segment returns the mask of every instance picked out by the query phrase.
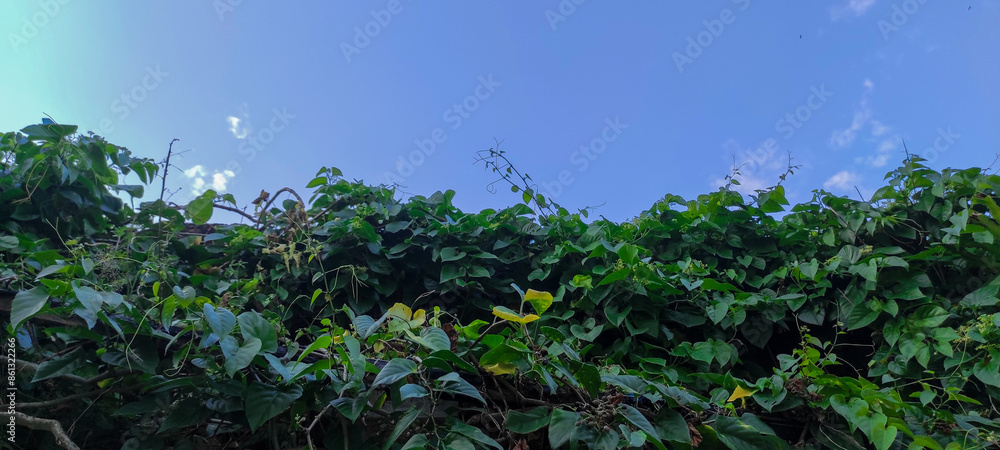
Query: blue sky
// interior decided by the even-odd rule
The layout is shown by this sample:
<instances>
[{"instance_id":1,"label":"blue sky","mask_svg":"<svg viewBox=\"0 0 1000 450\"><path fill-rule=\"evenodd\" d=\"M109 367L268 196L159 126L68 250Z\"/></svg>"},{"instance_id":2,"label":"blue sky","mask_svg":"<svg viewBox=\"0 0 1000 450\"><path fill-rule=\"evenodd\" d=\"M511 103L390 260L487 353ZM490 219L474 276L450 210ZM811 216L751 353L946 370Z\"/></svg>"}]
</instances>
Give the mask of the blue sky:
<instances>
[{"instance_id":1,"label":"blue sky","mask_svg":"<svg viewBox=\"0 0 1000 450\"><path fill-rule=\"evenodd\" d=\"M231 193L245 206L261 191L288 186L300 191L321 166L339 166L347 179L401 183L404 196L456 189L455 204L466 211L507 207L520 198L502 186L492 195L486 186L496 178L473 163L477 151L501 144L518 169L531 175L541 190L570 210L603 204L593 212L614 220L628 220L669 192L688 198L717 189L734 162L744 163L743 191L776 184L790 153L801 169L785 183L791 202L806 201L820 188L855 198L870 194L903 157L901 141L936 168L988 166L1000 149L1000 4L997 0L937 1L838 0L829 2L768 2L752 0L612 2L589 0L498 2L428 2L417 0L263 2L244 0L189 2L95 2L47 0L5 3L0 8L0 132L40 122L43 115L99 133L139 155L162 160L171 138L181 155L167 182L179 204L208 187Z\"/></svg>"}]
</instances>

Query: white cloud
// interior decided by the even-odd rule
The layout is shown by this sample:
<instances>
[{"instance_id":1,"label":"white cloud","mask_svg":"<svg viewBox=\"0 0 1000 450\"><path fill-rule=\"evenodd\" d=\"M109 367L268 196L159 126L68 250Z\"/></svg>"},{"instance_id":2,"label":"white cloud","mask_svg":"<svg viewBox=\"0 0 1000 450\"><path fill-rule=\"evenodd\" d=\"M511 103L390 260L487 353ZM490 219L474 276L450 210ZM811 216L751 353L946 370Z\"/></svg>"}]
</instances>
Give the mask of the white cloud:
<instances>
[{"instance_id":1,"label":"white cloud","mask_svg":"<svg viewBox=\"0 0 1000 450\"><path fill-rule=\"evenodd\" d=\"M853 143L858 131L861 130L871 117L872 112L868 106L866 100L862 100L859 111L855 111L853 119L850 126L842 130L835 130L830 139L830 144L836 147L846 147Z\"/></svg>"},{"instance_id":2,"label":"white cloud","mask_svg":"<svg viewBox=\"0 0 1000 450\"><path fill-rule=\"evenodd\" d=\"M777 178L774 182L769 182L764 179L753 174L739 174L736 178L740 185L732 184L731 189L738 192L743 195L756 195L756 190L763 190L777 183ZM712 187L715 188L726 185L729 182L723 178L718 178L713 180Z\"/></svg>"},{"instance_id":3,"label":"white cloud","mask_svg":"<svg viewBox=\"0 0 1000 450\"><path fill-rule=\"evenodd\" d=\"M189 169L184 171L185 176L188 178L202 177L206 175L204 168L200 165L196 165Z\"/></svg>"},{"instance_id":4,"label":"white cloud","mask_svg":"<svg viewBox=\"0 0 1000 450\"><path fill-rule=\"evenodd\" d=\"M213 174L213 181L212 185L214 190L218 192L222 192L226 190L227 183L229 179L236 175L231 170L226 170L222 172L217 172Z\"/></svg>"},{"instance_id":5,"label":"white cloud","mask_svg":"<svg viewBox=\"0 0 1000 450\"><path fill-rule=\"evenodd\" d=\"M778 143L772 139L765 140L753 148L744 148L734 139L729 139L721 145L727 159L735 157L735 163L740 169L740 174L734 178L741 184L733 184L730 188L744 195L756 194L756 190L765 189L778 183L787 166L788 156ZM711 188L716 188L727 185L728 181L723 178L714 178L710 183Z\"/></svg>"},{"instance_id":6,"label":"white cloud","mask_svg":"<svg viewBox=\"0 0 1000 450\"><path fill-rule=\"evenodd\" d=\"M848 13L853 13L855 17L859 17L863 15L875 4L876 0L848 0L846 4L835 6L830 9L831 19L834 21L838 20Z\"/></svg>"},{"instance_id":7,"label":"white cloud","mask_svg":"<svg viewBox=\"0 0 1000 450\"><path fill-rule=\"evenodd\" d=\"M871 132L873 136L880 136L884 134L890 130L889 128L877 120L872 120L871 122L872 128Z\"/></svg>"},{"instance_id":8,"label":"white cloud","mask_svg":"<svg viewBox=\"0 0 1000 450\"><path fill-rule=\"evenodd\" d=\"M234 116L227 116L226 121L229 126L229 130L236 139L245 139L252 131L252 127L249 120L249 111L245 102L244 104L240 109L240 117Z\"/></svg>"},{"instance_id":9,"label":"white cloud","mask_svg":"<svg viewBox=\"0 0 1000 450\"><path fill-rule=\"evenodd\" d=\"M845 170L843 170L835 174L824 182L824 189L829 190L847 190L853 187L860 181L860 177L855 173Z\"/></svg>"},{"instance_id":10,"label":"white cloud","mask_svg":"<svg viewBox=\"0 0 1000 450\"><path fill-rule=\"evenodd\" d=\"M872 136L880 136L889 132L891 128L876 120L872 119L873 113L868 101L870 95L873 91L874 87L874 83L868 78L863 81L864 92L854 113L851 123L847 128L840 130L834 130L829 141L829 145L836 148L843 148L851 145L859 134L866 126L870 126L870 132Z\"/></svg>"},{"instance_id":11,"label":"white cloud","mask_svg":"<svg viewBox=\"0 0 1000 450\"><path fill-rule=\"evenodd\" d=\"M228 170L216 171L208 178L208 173L202 165L196 165L182 172L189 179L192 198L201 195L209 188L213 189L218 193L222 193L226 191L228 182L235 176L235 172ZM212 181L209 185L209 179Z\"/></svg>"}]
</instances>

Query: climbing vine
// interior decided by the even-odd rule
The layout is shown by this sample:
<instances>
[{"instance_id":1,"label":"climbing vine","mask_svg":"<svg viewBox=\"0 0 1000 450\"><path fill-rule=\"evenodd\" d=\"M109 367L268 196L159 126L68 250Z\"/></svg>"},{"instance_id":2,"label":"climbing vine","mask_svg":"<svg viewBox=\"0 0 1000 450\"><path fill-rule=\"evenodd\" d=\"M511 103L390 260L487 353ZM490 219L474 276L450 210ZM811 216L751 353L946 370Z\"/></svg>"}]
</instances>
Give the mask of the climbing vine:
<instances>
[{"instance_id":1,"label":"climbing vine","mask_svg":"<svg viewBox=\"0 0 1000 450\"><path fill-rule=\"evenodd\" d=\"M734 448L994 448L1000 440L997 401L1000 397L1000 246L1000 177L980 168L932 170L910 155L867 202L815 191L811 201L790 206L780 183L747 198L726 187L690 200L668 194L630 222L587 221L586 210L573 214L538 194L498 148L480 156L524 201L506 209L465 213L452 206L453 190L399 200L393 188L347 181L337 168L324 167L301 188L279 188L241 209L233 197L209 191L183 206L158 199L134 204L160 173L160 165L71 126L48 122L0 135L0 309L15 352L3 358L13 372L15 435L19 448L369 448ZM212 224L213 213L221 208L243 214L244 224ZM130 173L138 174L141 185L119 184Z\"/></svg>"}]
</instances>

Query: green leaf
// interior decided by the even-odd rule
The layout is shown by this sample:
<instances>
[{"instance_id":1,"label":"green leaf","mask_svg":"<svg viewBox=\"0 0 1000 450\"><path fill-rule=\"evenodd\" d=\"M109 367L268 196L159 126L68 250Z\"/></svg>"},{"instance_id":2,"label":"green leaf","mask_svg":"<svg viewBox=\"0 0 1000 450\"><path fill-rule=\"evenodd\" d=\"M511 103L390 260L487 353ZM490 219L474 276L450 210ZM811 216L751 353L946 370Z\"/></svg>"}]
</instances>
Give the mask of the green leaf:
<instances>
[{"instance_id":1,"label":"green leaf","mask_svg":"<svg viewBox=\"0 0 1000 450\"><path fill-rule=\"evenodd\" d=\"M448 393L468 396L479 401L485 405L485 400L481 395L478 390L465 380L461 378L457 372L452 372L437 378L436 382L440 383L438 390Z\"/></svg>"},{"instance_id":2,"label":"green leaf","mask_svg":"<svg viewBox=\"0 0 1000 450\"><path fill-rule=\"evenodd\" d=\"M625 264L630 265L634 265L639 262L638 253L638 247L632 244L625 244L619 249L617 253L619 257Z\"/></svg>"},{"instance_id":3,"label":"green leaf","mask_svg":"<svg viewBox=\"0 0 1000 450\"><path fill-rule=\"evenodd\" d=\"M558 448L567 443L569 443L578 427L576 424L581 418L579 413L557 409L553 409L549 424L548 434L551 448Z\"/></svg>"},{"instance_id":4,"label":"green leaf","mask_svg":"<svg viewBox=\"0 0 1000 450\"><path fill-rule=\"evenodd\" d=\"M658 431L662 439L667 441L687 444L691 444L691 436L684 417L679 413L673 410L666 408L662 408L658 414L654 425Z\"/></svg>"},{"instance_id":5,"label":"green leaf","mask_svg":"<svg viewBox=\"0 0 1000 450\"><path fill-rule=\"evenodd\" d=\"M659 443L660 439L658 432L654 429L653 425L647 420L643 414L636 409L630 406L621 404L622 414L626 421L627 421L654 439L651 441L660 448L664 448L662 444L657 445Z\"/></svg>"},{"instance_id":6,"label":"green leaf","mask_svg":"<svg viewBox=\"0 0 1000 450\"><path fill-rule=\"evenodd\" d=\"M243 337L247 340L255 338L261 341L260 353L270 353L277 350L277 333L274 327L256 311L246 311L237 317Z\"/></svg>"},{"instance_id":7,"label":"green leaf","mask_svg":"<svg viewBox=\"0 0 1000 450\"><path fill-rule=\"evenodd\" d=\"M417 364L413 361L402 358L396 358L391 360L380 370L371 386L373 388L385 384L392 384L417 371Z\"/></svg>"},{"instance_id":8,"label":"green leaf","mask_svg":"<svg viewBox=\"0 0 1000 450\"><path fill-rule=\"evenodd\" d=\"M982 358L973 367L973 375L985 384L1000 388L1000 356L994 352L989 359Z\"/></svg>"},{"instance_id":9,"label":"green leaf","mask_svg":"<svg viewBox=\"0 0 1000 450\"><path fill-rule=\"evenodd\" d=\"M447 264L442 267L440 278L440 283L444 283L455 279L464 276L467 270L462 266L451 264Z\"/></svg>"},{"instance_id":10,"label":"green leaf","mask_svg":"<svg viewBox=\"0 0 1000 450\"><path fill-rule=\"evenodd\" d=\"M314 351L323 348L328 348L332 344L333 340L332 336L328 334L324 334L319 337L311 344L301 352L296 361L300 361Z\"/></svg>"},{"instance_id":11,"label":"green leaf","mask_svg":"<svg viewBox=\"0 0 1000 450\"><path fill-rule=\"evenodd\" d=\"M424 434L416 434L411 437L406 443L404 443L400 450L413 450L418 449L422 450L426 448L429 442L428 437Z\"/></svg>"},{"instance_id":12,"label":"green leaf","mask_svg":"<svg viewBox=\"0 0 1000 450\"><path fill-rule=\"evenodd\" d=\"M236 317L232 312L225 308L221 308L213 307L210 303L203 304L203 313L210 326L213 333L220 339L224 338L230 334L237 321Z\"/></svg>"},{"instance_id":13,"label":"green leaf","mask_svg":"<svg viewBox=\"0 0 1000 450\"><path fill-rule=\"evenodd\" d=\"M73 125L62 125L51 123L53 124L38 124L29 126L22 129L21 132L27 134L29 140L45 140L51 142L59 142L63 138L75 134L79 126Z\"/></svg>"},{"instance_id":14,"label":"green leaf","mask_svg":"<svg viewBox=\"0 0 1000 450\"><path fill-rule=\"evenodd\" d=\"M207 223L212 218L214 207L213 202L215 195L214 191L209 190L201 196L193 200L186 206L185 211L194 224L199 225ZM210 196L206 195L210 193L212 194Z\"/></svg>"},{"instance_id":15,"label":"green leaf","mask_svg":"<svg viewBox=\"0 0 1000 450\"><path fill-rule=\"evenodd\" d=\"M484 446L495 448L499 450L503 450L503 447L497 442L488 436L479 429L456 420L450 421L450 428L452 432L460 434Z\"/></svg>"},{"instance_id":16,"label":"green leaf","mask_svg":"<svg viewBox=\"0 0 1000 450\"><path fill-rule=\"evenodd\" d=\"M232 357L227 357L224 366L227 374L231 377L238 371L248 366L256 355L261 351L261 340L256 338L249 338L244 343L236 352Z\"/></svg>"},{"instance_id":17,"label":"green leaf","mask_svg":"<svg viewBox=\"0 0 1000 450\"><path fill-rule=\"evenodd\" d=\"M14 236L0 236L0 250L11 250L15 248L19 245L19 240Z\"/></svg>"},{"instance_id":18,"label":"green leaf","mask_svg":"<svg viewBox=\"0 0 1000 450\"><path fill-rule=\"evenodd\" d=\"M400 395L400 401L404 401L408 399L415 398L420 398L425 397L430 394L424 387L416 384L406 384L401 386L399 391Z\"/></svg>"},{"instance_id":19,"label":"green leaf","mask_svg":"<svg viewBox=\"0 0 1000 450\"><path fill-rule=\"evenodd\" d=\"M440 257L442 262L448 262L458 260L463 258L467 256L467 253L458 250L452 247L447 247L441 250Z\"/></svg>"},{"instance_id":20,"label":"green leaf","mask_svg":"<svg viewBox=\"0 0 1000 450\"><path fill-rule=\"evenodd\" d=\"M50 378L73 373L73 371L81 367L87 362L85 353L82 349L78 348L71 352L58 356L39 365L32 379L31 383L35 383Z\"/></svg>"},{"instance_id":21,"label":"green leaf","mask_svg":"<svg viewBox=\"0 0 1000 450\"><path fill-rule=\"evenodd\" d=\"M267 421L289 408L302 394L302 387L294 384L279 387L268 385L255 381L247 389L244 405L247 420L254 431Z\"/></svg>"},{"instance_id":22,"label":"green leaf","mask_svg":"<svg viewBox=\"0 0 1000 450\"><path fill-rule=\"evenodd\" d=\"M536 431L549 424L550 420L550 408L541 406L526 411L522 413L515 410L509 411L505 424L506 429L515 433L526 434Z\"/></svg>"},{"instance_id":23,"label":"green leaf","mask_svg":"<svg viewBox=\"0 0 1000 450\"><path fill-rule=\"evenodd\" d=\"M597 398L600 393L601 388L603 384L597 367L591 364L584 364L573 374L576 379L592 398Z\"/></svg>"},{"instance_id":24,"label":"green leaf","mask_svg":"<svg viewBox=\"0 0 1000 450\"><path fill-rule=\"evenodd\" d=\"M74 293L76 297L83 305L87 310L95 314L100 311L103 304L104 298L95 289L85 286L80 286L75 280L72 284Z\"/></svg>"},{"instance_id":25,"label":"green leaf","mask_svg":"<svg viewBox=\"0 0 1000 450\"><path fill-rule=\"evenodd\" d=\"M932 328L940 325L949 318L950 313L939 306L935 305L925 305L918 308L909 318L910 325L914 327L928 327Z\"/></svg>"},{"instance_id":26,"label":"green leaf","mask_svg":"<svg viewBox=\"0 0 1000 450\"><path fill-rule=\"evenodd\" d=\"M397 422L382 448L383 450L387 450L398 439L420 414L420 409L412 406Z\"/></svg>"},{"instance_id":27,"label":"green leaf","mask_svg":"<svg viewBox=\"0 0 1000 450\"><path fill-rule=\"evenodd\" d=\"M620 280L625 278L631 273L631 269L626 267L618 270L606 276L598 283L598 287Z\"/></svg>"},{"instance_id":28,"label":"green leaf","mask_svg":"<svg viewBox=\"0 0 1000 450\"><path fill-rule=\"evenodd\" d=\"M986 285L967 295L962 299L961 304L967 307L983 307L996 305L999 300L997 296L1000 286L996 285Z\"/></svg>"},{"instance_id":29,"label":"green leaf","mask_svg":"<svg viewBox=\"0 0 1000 450\"><path fill-rule=\"evenodd\" d=\"M157 433L162 433L170 430L198 424L202 422L209 417L212 411L208 409L197 399L188 398L181 401L177 405L162 422Z\"/></svg>"},{"instance_id":30,"label":"green leaf","mask_svg":"<svg viewBox=\"0 0 1000 450\"><path fill-rule=\"evenodd\" d=\"M356 397L342 397L331 401L331 405L335 406L351 423L355 422L365 410L368 406L368 394L362 394Z\"/></svg>"},{"instance_id":31,"label":"green leaf","mask_svg":"<svg viewBox=\"0 0 1000 450\"><path fill-rule=\"evenodd\" d=\"M406 331L408 335L413 341L426 348L434 352L451 349L451 343L450 339L445 331L436 327L428 327L421 330L420 336L413 335L409 330Z\"/></svg>"},{"instance_id":32,"label":"green leaf","mask_svg":"<svg viewBox=\"0 0 1000 450\"><path fill-rule=\"evenodd\" d=\"M43 286L37 286L29 290L18 292L12 302L11 309L11 329L16 330L22 322L42 310L46 303L49 297L48 290Z\"/></svg>"},{"instance_id":33,"label":"green leaf","mask_svg":"<svg viewBox=\"0 0 1000 450\"><path fill-rule=\"evenodd\" d=\"M131 197L138 198L142 197L144 194L144 186L140 185L113 185L109 187L117 191L123 191L129 194Z\"/></svg>"},{"instance_id":34,"label":"green leaf","mask_svg":"<svg viewBox=\"0 0 1000 450\"><path fill-rule=\"evenodd\" d=\"M306 188L313 188L318 186L325 185L329 182L328 181L326 177L314 177L306 186Z\"/></svg>"},{"instance_id":35,"label":"green leaf","mask_svg":"<svg viewBox=\"0 0 1000 450\"><path fill-rule=\"evenodd\" d=\"M720 415L716 416L714 430L716 431L718 439L728 446L730 449L741 450L751 450L780 447L776 443L777 439L773 436L766 436L762 433L769 431L773 434L772 430L760 430L736 418Z\"/></svg>"}]
</instances>

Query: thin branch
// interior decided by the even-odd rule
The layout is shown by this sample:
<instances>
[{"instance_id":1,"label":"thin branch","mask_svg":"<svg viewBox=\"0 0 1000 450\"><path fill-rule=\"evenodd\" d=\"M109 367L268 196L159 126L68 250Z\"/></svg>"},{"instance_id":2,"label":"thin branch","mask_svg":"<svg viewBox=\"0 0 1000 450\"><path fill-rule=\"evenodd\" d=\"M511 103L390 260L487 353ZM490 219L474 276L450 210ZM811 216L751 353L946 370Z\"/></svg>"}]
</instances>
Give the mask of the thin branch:
<instances>
[{"instance_id":1,"label":"thin branch","mask_svg":"<svg viewBox=\"0 0 1000 450\"><path fill-rule=\"evenodd\" d=\"M175 138L170 143L168 149L168 154L165 161L164 170L162 177L161 190L160 199L162 202L166 189L165 185L168 171L170 165L170 158L172 154L172 147L173 143L180 140Z\"/></svg>"},{"instance_id":2,"label":"thin branch","mask_svg":"<svg viewBox=\"0 0 1000 450\"><path fill-rule=\"evenodd\" d=\"M261 210L262 212L261 219L259 223L259 229L263 230L265 223L264 218L267 217L263 215L268 209L277 199L278 195L284 192L288 192L296 198L301 208L305 211L305 203L296 191L288 187L284 187L277 191L271 198L264 206Z\"/></svg>"},{"instance_id":3,"label":"thin branch","mask_svg":"<svg viewBox=\"0 0 1000 450\"><path fill-rule=\"evenodd\" d=\"M76 394L51 400L36 402L22 403L17 406L20 408L43 408L63 404L68 401L73 400L92 397L109 393L115 393L126 392L143 388L146 384L135 384L135 385L117 388L105 389L101 389L84 393Z\"/></svg>"},{"instance_id":4,"label":"thin branch","mask_svg":"<svg viewBox=\"0 0 1000 450\"><path fill-rule=\"evenodd\" d=\"M20 412L10 412L0 410L0 416L4 417L4 422L7 422L12 415L16 419L18 424L33 430L45 430L54 435L55 441L59 446L67 450L79 450L80 447L75 444L62 428L60 422L50 419L45 419L27 415Z\"/></svg>"},{"instance_id":5,"label":"thin branch","mask_svg":"<svg viewBox=\"0 0 1000 450\"><path fill-rule=\"evenodd\" d=\"M236 208L227 206L222 204L215 203L212 205L216 208L225 210L233 212L239 214L254 223L257 222L256 218L248 214L243 211Z\"/></svg>"},{"instance_id":6,"label":"thin branch","mask_svg":"<svg viewBox=\"0 0 1000 450\"><path fill-rule=\"evenodd\" d=\"M333 405L328 404L324 409L319 412L309 426L305 429L307 440L308 449L311 450L315 449L311 437L311 432L314 427L318 424L320 419Z\"/></svg>"}]
</instances>

